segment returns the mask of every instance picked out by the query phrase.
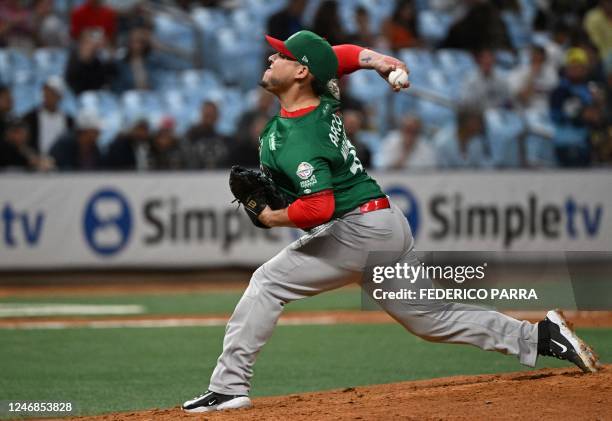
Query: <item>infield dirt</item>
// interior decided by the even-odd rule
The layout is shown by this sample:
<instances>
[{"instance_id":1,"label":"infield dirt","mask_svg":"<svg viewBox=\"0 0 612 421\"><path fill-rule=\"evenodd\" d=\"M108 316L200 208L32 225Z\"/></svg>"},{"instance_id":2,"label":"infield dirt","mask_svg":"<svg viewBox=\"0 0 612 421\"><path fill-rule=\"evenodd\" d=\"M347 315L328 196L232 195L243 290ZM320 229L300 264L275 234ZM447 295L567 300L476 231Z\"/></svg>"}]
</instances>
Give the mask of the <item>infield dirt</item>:
<instances>
[{"instance_id":1,"label":"infield dirt","mask_svg":"<svg viewBox=\"0 0 612 421\"><path fill-rule=\"evenodd\" d=\"M576 369L545 369L496 375L460 376L419 381L367 386L320 392L307 393L254 399L254 407L247 410L237 410L208 414L191 415L183 413L180 408L156 409L138 412L128 412L72 419L98 421L139 421L150 420L169 421L178 419L218 421L225 420L252 421L257 420L481 420L531 419L546 420L573 419L586 420L610 420L612 404L612 365L607 365L600 373L584 374Z\"/></svg>"}]
</instances>

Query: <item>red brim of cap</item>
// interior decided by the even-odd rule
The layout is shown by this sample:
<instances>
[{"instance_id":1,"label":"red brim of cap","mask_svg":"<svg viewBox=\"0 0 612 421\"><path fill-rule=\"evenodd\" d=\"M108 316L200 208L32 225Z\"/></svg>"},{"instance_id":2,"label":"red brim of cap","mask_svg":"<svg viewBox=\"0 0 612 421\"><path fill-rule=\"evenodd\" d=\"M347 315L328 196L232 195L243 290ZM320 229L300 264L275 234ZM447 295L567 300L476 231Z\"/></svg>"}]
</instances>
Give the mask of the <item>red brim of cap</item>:
<instances>
[{"instance_id":1,"label":"red brim of cap","mask_svg":"<svg viewBox=\"0 0 612 421\"><path fill-rule=\"evenodd\" d=\"M283 41L280 40L272 37L268 35L265 36L265 37L267 41L272 47L272 48L288 57L293 58L291 59L296 59L292 53L287 49Z\"/></svg>"}]
</instances>

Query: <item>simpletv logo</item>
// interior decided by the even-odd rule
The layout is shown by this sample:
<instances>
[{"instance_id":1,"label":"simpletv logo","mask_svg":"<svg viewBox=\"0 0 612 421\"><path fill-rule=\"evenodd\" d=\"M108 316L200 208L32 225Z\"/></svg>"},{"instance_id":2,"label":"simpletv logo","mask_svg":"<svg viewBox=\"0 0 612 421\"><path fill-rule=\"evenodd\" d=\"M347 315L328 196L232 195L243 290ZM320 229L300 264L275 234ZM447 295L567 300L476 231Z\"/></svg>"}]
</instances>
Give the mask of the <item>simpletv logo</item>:
<instances>
[{"instance_id":1,"label":"simpletv logo","mask_svg":"<svg viewBox=\"0 0 612 421\"><path fill-rule=\"evenodd\" d=\"M273 230L263 230L255 227L242 209L234 207L222 209L211 207L188 205L183 204L178 196L152 198L144 202L142 209L142 219L145 233L142 241L146 247L152 247L161 246L166 244L179 245L199 244L208 242L220 244L221 248L225 251L229 250L233 245L247 239L263 238L269 241L277 242L283 239Z\"/></svg>"},{"instance_id":2,"label":"simpletv logo","mask_svg":"<svg viewBox=\"0 0 612 421\"><path fill-rule=\"evenodd\" d=\"M500 204L466 199L461 193L432 195L424 204L422 199L403 186L392 186L385 191L398 206L402 208L410 225L415 238L426 235L433 240L440 241L451 239L490 239L499 240L505 248L509 248L517 241L523 239L548 239L552 240L565 238L574 239L597 238L601 229L604 216L604 206L600 203L592 204L581 202L570 196L559 202L544 201L535 194L528 194L523 201Z\"/></svg>"},{"instance_id":3,"label":"simpletv logo","mask_svg":"<svg viewBox=\"0 0 612 421\"><path fill-rule=\"evenodd\" d=\"M501 204L468 203L459 193L450 197L443 195L435 195L429 200L428 211L433 228L430 233L431 237L436 240L442 240L449 237L462 238L500 238L504 247L509 248L515 241L526 238L544 238L553 240L565 236L571 239L596 237L600 229L604 210L601 204L591 205L579 202L570 196L562 203L544 203L534 194L530 194L525 202L519 203Z\"/></svg>"},{"instance_id":4,"label":"simpletv logo","mask_svg":"<svg viewBox=\"0 0 612 421\"><path fill-rule=\"evenodd\" d=\"M127 244L131 234L133 225L131 209L125 197L115 189L110 188L106 188L98 191L90 198L86 205L83 220L83 229L87 243L93 251L103 256L111 256L122 250Z\"/></svg>"},{"instance_id":5,"label":"simpletv logo","mask_svg":"<svg viewBox=\"0 0 612 421\"><path fill-rule=\"evenodd\" d=\"M16 209L11 203L5 203L0 209L0 231L3 244L8 248L16 248L24 246L33 247L37 246L40 241L42 235L45 218L45 214L41 211L37 211L29 209L23 210Z\"/></svg>"}]
</instances>

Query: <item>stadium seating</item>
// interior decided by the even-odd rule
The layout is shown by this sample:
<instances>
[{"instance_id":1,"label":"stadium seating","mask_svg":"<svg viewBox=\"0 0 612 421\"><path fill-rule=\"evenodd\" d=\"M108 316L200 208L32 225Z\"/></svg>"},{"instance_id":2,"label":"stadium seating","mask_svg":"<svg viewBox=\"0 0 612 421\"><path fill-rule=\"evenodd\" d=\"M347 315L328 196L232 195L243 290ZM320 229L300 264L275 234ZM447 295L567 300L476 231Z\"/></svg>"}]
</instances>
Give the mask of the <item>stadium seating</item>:
<instances>
[{"instance_id":1,"label":"stadium seating","mask_svg":"<svg viewBox=\"0 0 612 421\"><path fill-rule=\"evenodd\" d=\"M80 94L76 100L77 105L79 112L87 111L94 113L102 122L102 128L99 143L100 147L105 148L123 128L124 120L117 98L111 91L87 91Z\"/></svg>"},{"instance_id":2,"label":"stadium seating","mask_svg":"<svg viewBox=\"0 0 612 421\"><path fill-rule=\"evenodd\" d=\"M68 52L66 49L56 48L38 48L33 54L33 58L38 79L41 80L46 80L49 76L58 75L63 75L68 59Z\"/></svg>"},{"instance_id":3,"label":"stadium seating","mask_svg":"<svg viewBox=\"0 0 612 421\"><path fill-rule=\"evenodd\" d=\"M493 164L498 167L519 167L521 162L520 147L520 143L525 141L523 137L526 129L524 118L519 113L511 111L499 109L489 109L485 111L484 117L487 136L489 140L490 153Z\"/></svg>"},{"instance_id":4,"label":"stadium seating","mask_svg":"<svg viewBox=\"0 0 612 421\"><path fill-rule=\"evenodd\" d=\"M419 35L433 45L435 45L442 41L446 36L452 22L452 16L430 10L423 10L418 14L417 25Z\"/></svg>"},{"instance_id":5,"label":"stadium seating","mask_svg":"<svg viewBox=\"0 0 612 421\"><path fill-rule=\"evenodd\" d=\"M131 91L120 94L104 91L83 93L77 97L67 90L60 106L68 113L76 116L81 109L95 109L105 120L104 138L105 142L136 119L145 117L154 125L164 114L174 117L178 134L183 134L199 117L201 103L206 100L214 100L221 109L219 131L231 136L242 111L250 105L245 98L257 85L265 65L267 47L263 39L268 17L287 5L287 0L242 0L237 8L195 7L188 13L154 2L154 35L161 43L183 51L182 57L163 52L163 65L151 74L153 92ZM349 92L372 112L371 122L378 135L368 137L368 147L376 148L380 138L406 114L414 114L421 118L428 133L455 122L455 109L464 76L477 68L472 55L463 50L433 48L446 36L452 16L429 8L429 0L416 0L417 26L428 47L405 49L396 54L409 66L412 89L397 95L392 94L387 84L374 72L357 72L349 77ZM554 146L555 130L546 112L528 112L523 115L515 111L497 109L486 111L484 116L494 163L499 166L512 167L520 163L517 138L524 137L527 164L541 166L554 165ZM39 48L30 53L6 48L0 50L0 83L9 85L13 92L15 114L22 115L41 102L41 86L50 75L64 75L69 49ZM541 34L531 32L537 9L536 0L518 0L520 11L503 11L502 17L516 51L496 51L497 70L506 73L530 60L528 45ZM379 31L383 21L391 15L396 2L383 0L344 0L339 3L339 16L348 34L356 30L355 9L361 5L368 11L373 32ZM67 17L71 8L84 0L53 0L58 15ZM303 23L310 24L322 0L311 0L306 7ZM202 62L191 60L199 54Z\"/></svg>"}]
</instances>

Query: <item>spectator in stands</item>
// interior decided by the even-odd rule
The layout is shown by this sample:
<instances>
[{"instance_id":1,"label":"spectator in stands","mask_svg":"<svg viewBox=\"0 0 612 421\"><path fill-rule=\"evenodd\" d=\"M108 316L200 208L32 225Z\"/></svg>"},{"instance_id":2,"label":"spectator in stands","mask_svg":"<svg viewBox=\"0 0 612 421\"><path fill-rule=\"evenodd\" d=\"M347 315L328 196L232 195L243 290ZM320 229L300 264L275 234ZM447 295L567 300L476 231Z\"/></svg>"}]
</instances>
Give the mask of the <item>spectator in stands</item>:
<instances>
[{"instance_id":1,"label":"spectator in stands","mask_svg":"<svg viewBox=\"0 0 612 421\"><path fill-rule=\"evenodd\" d=\"M372 167L372 153L362 139L362 133L364 121L365 119L362 113L356 110L349 110L342 112L345 132L349 140L356 150L356 154L363 166L367 169Z\"/></svg>"},{"instance_id":2,"label":"spectator in stands","mask_svg":"<svg viewBox=\"0 0 612 421\"><path fill-rule=\"evenodd\" d=\"M480 168L490 166L490 160L485 151L485 144L484 127L482 117L480 110L468 108L461 108L458 113L456 127L448 127L440 129L436 134L433 139L436 152L436 159L439 168L446 169L473 168Z\"/></svg>"},{"instance_id":3,"label":"spectator in stands","mask_svg":"<svg viewBox=\"0 0 612 421\"><path fill-rule=\"evenodd\" d=\"M102 30L107 40L113 43L117 29L117 17L116 13L112 8L105 6L103 0L86 0L83 4L73 9L70 20L70 35L75 40L80 40L83 33L92 29Z\"/></svg>"},{"instance_id":4,"label":"spectator in stands","mask_svg":"<svg viewBox=\"0 0 612 421\"><path fill-rule=\"evenodd\" d=\"M588 55L583 49L572 48L567 52L565 71L560 83L552 93L550 99L551 116L556 129L555 140L557 158L561 166L585 166L589 164L591 159L591 151L589 135L589 128L601 124L602 114L595 97L587 82L588 66Z\"/></svg>"},{"instance_id":5,"label":"spectator in stands","mask_svg":"<svg viewBox=\"0 0 612 421\"><path fill-rule=\"evenodd\" d=\"M493 50L485 48L476 53L475 58L477 64L477 68L473 73L468 75L463 84L463 90L461 94L461 102L467 106L472 108L476 107L485 108L502 106L509 98L509 93L506 78L499 74L495 68L495 56Z\"/></svg>"},{"instance_id":6,"label":"spectator in stands","mask_svg":"<svg viewBox=\"0 0 612 421\"><path fill-rule=\"evenodd\" d=\"M365 47L372 48L376 47L378 43L376 35L372 32L371 25L370 16L367 9L363 6L359 5L355 10L355 14L356 32L350 35L349 43L350 43Z\"/></svg>"},{"instance_id":7,"label":"spectator in stands","mask_svg":"<svg viewBox=\"0 0 612 421\"><path fill-rule=\"evenodd\" d=\"M65 85L63 80L58 76L53 76L48 79L43 87L43 101L40 107L32 110L24 117L29 129L34 149L42 155L48 155L52 146L65 131L73 128L73 119L60 109L60 103L65 90Z\"/></svg>"},{"instance_id":8,"label":"spectator in stands","mask_svg":"<svg viewBox=\"0 0 612 421\"><path fill-rule=\"evenodd\" d=\"M417 29L417 15L413 0L399 0L392 15L383 25L383 35L387 38L390 48L395 51L404 48L410 48L419 46L421 42L418 36Z\"/></svg>"},{"instance_id":9,"label":"spectator in stands","mask_svg":"<svg viewBox=\"0 0 612 421\"><path fill-rule=\"evenodd\" d=\"M121 42L125 40L121 39L130 32L133 28L146 26L149 27L153 24L153 15L155 12L155 8L150 7L149 1L141 0L105 0L106 6L110 7L117 13L117 32L116 41Z\"/></svg>"},{"instance_id":10,"label":"spectator in stands","mask_svg":"<svg viewBox=\"0 0 612 421\"><path fill-rule=\"evenodd\" d=\"M207 101L202 104L200 122L190 128L187 133L183 143L181 147L184 161L188 169L204 169L225 168L232 164L230 161L230 150L229 139L221 135L217 132L216 127L218 120L218 107L213 101Z\"/></svg>"},{"instance_id":11,"label":"spectator in stands","mask_svg":"<svg viewBox=\"0 0 612 421\"><path fill-rule=\"evenodd\" d=\"M548 99L551 91L555 88L558 83L558 73L554 65L547 60L546 51L543 47L535 45L531 47L530 58L530 63L519 66L508 75L508 84L511 96L519 103L522 108L543 110L548 108Z\"/></svg>"},{"instance_id":12,"label":"spectator in stands","mask_svg":"<svg viewBox=\"0 0 612 421\"><path fill-rule=\"evenodd\" d=\"M37 45L41 47L58 47L63 48L68 47L70 39L68 31L65 24L59 15L54 12L54 7L53 0L36 0L34 4L34 26L36 33L36 37Z\"/></svg>"},{"instance_id":13,"label":"spectator in stands","mask_svg":"<svg viewBox=\"0 0 612 421\"><path fill-rule=\"evenodd\" d=\"M545 50L549 61L558 69L564 65L566 49L568 48L570 37L570 28L564 21L559 21L554 23L551 31L549 32L546 27L540 28L534 35L534 39L537 39L537 42L543 46Z\"/></svg>"},{"instance_id":14,"label":"spectator in stands","mask_svg":"<svg viewBox=\"0 0 612 421\"><path fill-rule=\"evenodd\" d=\"M107 43L103 32L96 30L88 30L81 33L81 37L75 50L71 51L66 70L66 80L72 91L76 94L89 90L96 90L107 88L111 83L116 74L116 68L111 56L107 49Z\"/></svg>"},{"instance_id":15,"label":"spectator in stands","mask_svg":"<svg viewBox=\"0 0 612 421\"><path fill-rule=\"evenodd\" d=\"M352 94L349 83L348 78L343 78L339 80L339 85L341 96L340 100L341 104L341 109L344 113L345 110L356 110L362 113L364 118L366 119L364 122L364 128L369 127L369 120L366 107L363 102L358 99Z\"/></svg>"},{"instance_id":16,"label":"spectator in stands","mask_svg":"<svg viewBox=\"0 0 612 421\"><path fill-rule=\"evenodd\" d=\"M31 49L34 45L33 11L19 0L5 0L0 3L0 47L7 47L27 49Z\"/></svg>"},{"instance_id":17,"label":"spectator in stands","mask_svg":"<svg viewBox=\"0 0 612 421\"><path fill-rule=\"evenodd\" d=\"M349 38L345 32L339 15L337 2L334 0L324 0L320 5L314 17L312 27L312 31L324 38L332 45L337 45L347 43Z\"/></svg>"},{"instance_id":18,"label":"spectator in stands","mask_svg":"<svg viewBox=\"0 0 612 421\"><path fill-rule=\"evenodd\" d=\"M391 132L384 138L381 154L381 167L388 170L403 169L428 169L436 167L436 155L434 147L430 141L423 135L422 128L422 124L419 118L412 116L407 116L402 119L399 129Z\"/></svg>"},{"instance_id":19,"label":"spectator in stands","mask_svg":"<svg viewBox=\"0 0 612 421\"><path fill-rule=\"evenodd\" d=\"M257 117L262 116L269 119L278 111L276 103L274 100L274 96L263 88L259 88L257 91L257 100L254 108L246 110L242 115L237 125L238 128L236 132L239 134L242 133L247 133L251 128L253 122Z\"/></svg>"},{"instance_id":20,"label":"spectator in stands","mask_svg":"<svg viewBox=\"0 0 612 421\"><path fill-rule=\"evenodd\" d=\"M164 117L161 122L158 130L154 135L151 147L151 169L156 170L179 170L182 166L182 162L178 139L175 133L175 120L171 117Z\"/></svg>"},{"instance_id":21,"label":"spectator in stands","mask_svg":"<svg viewBox=\"0 0 612 421\"><path fill-rule=\"evenodd\" d=\"M117 63L117 76L113 83L114 90L118 92L135 89L142 90L147 90L153 87L152 75L158 66L152 49L151 32L149 28L145 27L138 27L132 29L129 34L127 49L122 52L122 56Z\"/></svg>"},{"instance_id":22,"label":"spectator in stands","mask_svg":"<svg viewBox=\"0 0 612 421\"><path fill-rule=\"evenodd\" d=\"M592 134L592 141L596 162L603 163L612 164L612 54L610 54L604 64L605 76L605 84L603 88L604 100L605 100L604 113L604 117L601 125Z\"/></svg>"},{"instance_id":23,"label":"spectator in stands","mask_svg":"<svg viewBox=\"0 0 612 421\"><path fill-rule=\"evenodd\" d=\"M120 133L110 145L106 157L106 166L115 170L136 170L141 171L151 169L151 144L152 142L149 124L146 119L138 119L130 128L126 133Z\"/></svg>"},{"instance_id":24,"label":"spectator in stands","mask_svg":"<svg viewBox=\"0 0 612 421\"><path fill-rule=\"evenodd\" d=\"M0 139L0 168L31 170L38 170L45 171L51 169L53 165L51 160L45 158L41 158L32 147L29 132L26 124L23 120L16 118L11 118L6 123L4 139Z\"/></svg>"},{"instance_id":25,"label":"spectator in stands","mask_svg":"<svg viewBox=\"0 0 612 421\"><path fill-rule=\"evenodd\" d=\"M97 144L100 133L102 127L101 122L97 115L89 111L83 111L77 117L75 131L69 131L56 142L51 149L50 154L54 161L57 168L61 171L79 171L98 170L103 168L103 161L102 156Z\"/></svg>"},{"instance_id":26,"label":"spectator in stands","mask_svg":"<svg viewBox=\"0 0 612 421\"><path fill-rule=\"evenodd\" d=\"M501 17L500 10L494 2L479 0L472 0L468 2L469 8L464 16L454 23L449 30L446 38L442 43L442 48L452 48L465 49L475 51L485 48L500 49L511 49L511 45L509 37L506 31L506 27Z\"/></svg>"},{"instance_id":27,"label":"spectator in stands","mask_svg":"<svg viewBox=\"0 0 612 421\"><path fill-rule=\"evenodd\" d=\"M250 123L246 130L237 132L237 138L231 153L232 157L234 160L233 164L240 165L249 168L259 168L259 137L270 118L260 114L250 120Z\"/></svg>"},{"instance_id":28,"label":"spectator in stands","mask_svg":"<svg viewBox=\"0 0 612 421\"><path fill-rule=\"evenodd\" d=\"M267 34L275 38L285 40L294 33L304 29L302 21L302 15L308 0L294 0L289 2L285 8L274 14L270 17L267 23Z\"/></svg>"},{"instance_id":29,"label":"spectator in stands","mask_svg":"<svg viewBox=\"0 0 612 421\"><path fill-rule=\"evenodd\" d=\"M602 60L605 60L608 55L612 53L612 0L600 0L598 6L593 8L584 16L583 25L591 40L598 50Z\"/></svg>"},{"instance_id":30,"label":"spectator in stands","mask_svg":"<svg viewBox=\"0 0 612 421\"><path fill-rule=\"evenodd\" d=\"M4 136L4 132L6 124L10 117L13 107L13 99L11 91L9 87L4 85L0 85L0 142Z\"/></svg>"}]
</instances>

